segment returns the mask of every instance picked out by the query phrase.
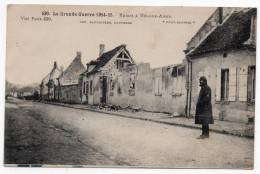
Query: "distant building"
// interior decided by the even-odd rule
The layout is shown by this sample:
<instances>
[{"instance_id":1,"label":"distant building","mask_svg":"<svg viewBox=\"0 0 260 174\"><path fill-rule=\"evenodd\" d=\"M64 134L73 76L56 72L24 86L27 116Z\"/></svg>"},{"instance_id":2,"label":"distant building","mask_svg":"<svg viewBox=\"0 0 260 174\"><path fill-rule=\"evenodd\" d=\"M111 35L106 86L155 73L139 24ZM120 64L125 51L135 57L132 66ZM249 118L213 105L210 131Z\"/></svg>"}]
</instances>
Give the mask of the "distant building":
<instances>
[{"instance_id":1,"label":"distant building","mask_svg":"<svg viewBox=\"0 0 260 174\"><path fill-rule=\"evenodd\" d=\"M188 43L185 52L188 63L187 68L188 68L187 87L188 87L187 106L188 115L194 115L197 100L200 88L199 83L199 76L205 76L212 91L213 114L216 119L233 121L246 122L251 118L254 117L255 101L255 95L256 47L256 8L218 8L209 18Z\"/></svg>"},{"instance_id":2,"label":"distant building","mask_svg":"<svg viewBox=\"0 0 260 174\"><path fill-rule=\"evenodd\" d=\"M58 82L55 88L55 98L57 101L69 103L81 103L81 91L80 74L81 74L86 70L84 66L81 61L81 52L77 52L77 54L73 61L70 64L60 75L57 79Z\"/></svg>"},{"instance_id":3,"label":"distant building","mask_svg":"<svg viewBox=\"0 0 260 174\"><path fill-rule=\"evenodd\" d=\"M56 63L55 61L52 69L51 72L46 75L42 80L40 86L40 97L41 99L54 100L55 98L55 88L58 84L58 82L57 78L61 75L62 71L59 67L58 69L57 61Z\"/></svg>"}]
</instances>

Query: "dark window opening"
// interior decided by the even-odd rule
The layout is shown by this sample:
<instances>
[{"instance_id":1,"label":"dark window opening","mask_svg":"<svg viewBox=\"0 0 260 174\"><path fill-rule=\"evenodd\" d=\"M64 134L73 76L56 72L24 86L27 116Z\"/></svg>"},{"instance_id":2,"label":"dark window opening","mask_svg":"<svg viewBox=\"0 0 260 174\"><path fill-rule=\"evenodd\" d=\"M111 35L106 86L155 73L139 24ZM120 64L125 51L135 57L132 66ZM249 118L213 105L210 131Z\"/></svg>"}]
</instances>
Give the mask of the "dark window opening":
<instances>
[{"instance_id":1,"label":"dark window opening","mask_svg":"<svg viewBox=\"0 0 260 174\"><path fill-rule=\"evenodd\" d=\"M223 20L223 8L221 7L219 7L219 24L222 24Z\"/></svg>"},{"instance_id":2,"label":"dark window opening","mask_svg":"<svg viewBox=\"0 0 260 174\"><path fill-rule=\"evenodd\" d=\"M120 60L116 60L116 66L119 71L122 71L125 66L126 68L126 66L129 62L130 61Z\"/></svg>"},{"instance_id":3,"label":"dark window opening","mask_svg":"<svg viewBox=\"0 0 260 174\"><path fill-rule=\"evenodd\" d=\"M92 80L90 80L90 86L89 84L90 88L90 95L94 94L93 93L93 87Z\"/></svg>"},{"instance_id":4,"label":"dark window opening","mask_svg":"<svg viewBox=\"0 0 260 174\"><path fill-rule=\"evenodd\" d=\"M178 73L177 67L173 67L172 72L172 77L177 77L177 73L178 75L177 71Z\"/></svg>"},{"instance_id":5,"label":"dark window opening","mask_svg":"<svg viewBox=\"0 0 260 174\"><path fill-rule=\"evenodd\" d=\"M86 82L84 82L83 85L83 94L86 94Z\"/></svg>"},{"instance_id":6,"label":"dark window opening","mask_svg":"<svg viewBox=\"0 0 260 174\"><path fill-rule=\"evenodd\" d=\"M255 70L255 66L249 66L248 73L248 85L247 89L248 89L247 93L248 99L249 102L253 102L255 99L255 80L256 74L255 76L256 71Z\"/></svg>"},{"instance_id":7,"label":"dark window opening","mask_svg":"<svg viewBox=\"0 0 260 174\"><path fill-rule=\"evenodd\" d=\"M86 93L84 94L88 94L89 88L89 82L88 81L86 82L85 91Z\"/></svg>"},{"instance_id":8,"label":"dark window opening","mask_svg":"<svg viewBox=\"0 0 260 174\"><path fill-rule=\"evenodd\" d=\"M227 69L222 69L221 72L221 100L226 100L228 99L229 89L229 70Z\"/></svg>"},{"instance_id":9,"label":"dark window opening","mask_svg":"<svg viewBox=\"0 0 260 174\"><path fill-rule=\"evenodd\" d=\"M178 68L178 76L183 76L185 73L185 67L182 67Z\"/></svg>"}]
</instances>

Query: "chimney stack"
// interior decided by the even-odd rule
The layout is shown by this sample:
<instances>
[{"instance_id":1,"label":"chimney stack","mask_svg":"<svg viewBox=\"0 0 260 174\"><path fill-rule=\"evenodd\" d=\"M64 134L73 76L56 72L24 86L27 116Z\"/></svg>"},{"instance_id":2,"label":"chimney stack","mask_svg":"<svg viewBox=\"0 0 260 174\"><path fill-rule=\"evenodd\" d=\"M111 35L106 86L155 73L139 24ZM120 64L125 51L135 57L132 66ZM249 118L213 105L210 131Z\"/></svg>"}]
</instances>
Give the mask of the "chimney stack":
<instances>
[{"instance_id":1,"label":"chimney stack","mask_svg":"<svg viewBox=\"0 0 260 174\"><path fill-rule=\"evenodd\" d=\"M54 65L53 68L56 69L57 67L57 63L58 62L54 61Z\"/></svg>"},{"instance_id":2,"label":"chimney stack","mask_svg":"<svg viewBox=\"0 0 260 174\"><path fill-rule=\"evenodd\" d=\"M105 49L105 45L104 44L100 44L99 47L99 56L100 56L104 53Z\"/></svg>"},{"instance_id":3,"label":"chimney stack","mask_svg":"<svg viewBox=\"0 0 260 174\"><path fill-rule=\"evenodd\" d=\"M220 7L218 8L219 12L219 24L222 24L223 20L223 7Z\"/></svg>"},{"instance_id":4,"label":"chimney stack","mask_svg":"<svg viewBox=\"0 0 260 174\"><path fill-rule=\"evenodd\" d=\"M76 54L77 57L81 58L81 52L79 51L77 51Z\"/></svg>"}]
</instances>

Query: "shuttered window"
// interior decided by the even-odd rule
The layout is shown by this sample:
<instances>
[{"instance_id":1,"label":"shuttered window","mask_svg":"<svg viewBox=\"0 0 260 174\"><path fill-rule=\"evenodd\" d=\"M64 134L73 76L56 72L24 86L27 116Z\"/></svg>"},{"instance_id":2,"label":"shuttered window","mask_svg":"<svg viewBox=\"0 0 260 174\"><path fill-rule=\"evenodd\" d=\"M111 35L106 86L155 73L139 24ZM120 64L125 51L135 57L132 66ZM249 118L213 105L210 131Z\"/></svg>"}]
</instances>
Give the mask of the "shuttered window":
<instances>
[{"instance_id":1,"label":"shuttered window","mask_svg":"<svg viewBox=\"0 0 260 174\"><path fill-rule=\"evenodd\" d=\"M247 94L248 102L254 102L255 98L255 66L249 66L248 71L248 85Z\"/></svg>"},{"instance_id":2,"label":"shuttered window","mask_svg":"<svg viewBox=\"0 0 260 174\"><path fill-rule=\"evenodd\" d=\"M228 93L228 101L236 101L236 93L237 89L236 91L237 85L237 70L235 66L234 68L230 68L229 71L229 82L228 86L229 84Z\"/></svg>"},{"instance_id":3,"label":"shuttered window","mask_svg":"<svg viewBox=\"0 0 260 174\"><path fill-rule=\"evenodd\" d=\"M90 90L88 91L90 91L90 95L93 95L93 83L91 79L90 81L90 85L89 86Z\"/></svg>"},{"instance_id":4,"label":"shuttered window","mask_svg":"<svg viewBox=\"0 0 260 174\"><path fill-rule=\"evenodd\" d=\"M246 66L242 67L240 67L239 70L239 101L247 101L247 85L248 67Z\"/></svg>"},{"instance_id":5,"label":"shuttered window","mask_svg":"<svg viewBox=\"0 0 260 174\"><path fill-rule=\"evenodd\" d=\"M88 94L89 88L89 82L87 81L85 85L85 94Z\"/></svg>"},{"instance_id":6,"label":"shuttered window","mask_svg":"<svg viewBox=\"0 0 260 174\"><path fill-rule=\"evenodd\" d=\"M222 69L221 72L221 100L227 100L229 95L229 69Z\"/></svg>"},{"instance_id":7,"label":"shuttered window","mask_svg":"<svg viewBox=\"0 0 260 174\"><path fill-rule=\"evenodd\" d=\"M216 79L216 96L215 97L216 101L220 101L221 99L221 69L219 69L217 70Z\"/></svg>"},{"instance_id":8,"label":"shuttered window","mask_svg":"<svg viewBox=\"0 0 260 174\"><path fill-rule=\"evenodd\" d=\"M162 95L162 77L156 77L154 83L154 91L155 95Z\"/></svg>"}]
</instances>

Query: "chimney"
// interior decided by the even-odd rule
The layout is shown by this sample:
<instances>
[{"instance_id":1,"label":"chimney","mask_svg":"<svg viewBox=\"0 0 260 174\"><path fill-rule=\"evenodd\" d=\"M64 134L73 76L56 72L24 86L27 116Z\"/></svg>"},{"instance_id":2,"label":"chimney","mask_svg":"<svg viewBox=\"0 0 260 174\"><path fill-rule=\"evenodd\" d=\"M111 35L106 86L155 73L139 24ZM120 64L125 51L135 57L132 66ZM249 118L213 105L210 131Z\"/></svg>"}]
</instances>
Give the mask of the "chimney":
<instances>
[{"instance_id":1,"label":"chimney","mask_svg":"<svg viewBox=\"0 0 260 174\"><path fill-rule=\"evenodd\" d=\"M86 67L86 70L88 73L89 66L90 66L88 62L86 65L87 69Z\"/></svg>"},{"instance_id":2,"label":"chimney","mask_svg":"<svg viewBox=\"0 0 260 174\"><path fill-rule=\"evenodd\" d=\"M81 52L79 51L76 52L76 57L81 58Z\"/></svg>"},{"instance_id":3,"label":"chimney","mask_svg":"<svg viewBox=\"0 0 260 174\"><path fill-rule=\"evenodd\" d=\"M223 7L219 7L218 11L219 9L219 24L222 24L223 20Z\"/></svg>"},{"instance_id":4,"label":"chimney","mask_svg":"<svg viewBox=\"0 0 260 174\"><path fill-rule=\"evenodd\" d=\"M54 63L53 69L56 69L57 67L57 62L55 60Z\"/></svg>"},{"instance_id":5,"label":"chimney","mask_svg":"<svg viewBox=\"0 0 260 174\"><path fill-rule=\"evenodd\" d=\"M105 49L105 45L104 44L100 44L99 47L99 56L100 56L104 53Z\"/></svg>"}]
</instances>

